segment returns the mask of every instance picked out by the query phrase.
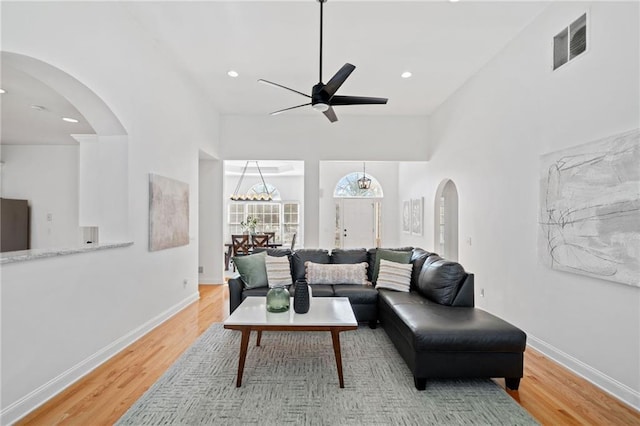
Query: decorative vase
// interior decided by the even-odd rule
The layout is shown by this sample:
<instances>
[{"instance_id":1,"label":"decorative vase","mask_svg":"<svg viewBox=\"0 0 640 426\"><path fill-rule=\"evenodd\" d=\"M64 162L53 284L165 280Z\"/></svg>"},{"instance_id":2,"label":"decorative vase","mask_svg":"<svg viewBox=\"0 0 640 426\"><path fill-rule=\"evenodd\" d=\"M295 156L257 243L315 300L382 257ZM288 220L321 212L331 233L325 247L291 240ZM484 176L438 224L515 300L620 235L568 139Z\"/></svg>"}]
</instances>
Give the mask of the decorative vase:
<instances>
[{"instance_id":1,"label":"decorative vase","mask_svg":"<svg viewBox=\"0 0 640 426\"><path fill-rule=\"evenodd\" d=\"M294 310L296 313L303 314L308 312L310 307L310 297L309 286L305 280L299 280L295 282L294 305Z\"/></svg>"},{"instance_id":2,"label":"decorative vase","mask_svg":"<svg viewBox=\"0 0 640 426\"><path fill-rule=\"evenodd\" d=\"M277 313L285 312L289 310L290 304L290 294L288 290L284 287L274 287L269 290L266 297L267 301L266 308L268 312Z\"/></svg>"}]
</instances>

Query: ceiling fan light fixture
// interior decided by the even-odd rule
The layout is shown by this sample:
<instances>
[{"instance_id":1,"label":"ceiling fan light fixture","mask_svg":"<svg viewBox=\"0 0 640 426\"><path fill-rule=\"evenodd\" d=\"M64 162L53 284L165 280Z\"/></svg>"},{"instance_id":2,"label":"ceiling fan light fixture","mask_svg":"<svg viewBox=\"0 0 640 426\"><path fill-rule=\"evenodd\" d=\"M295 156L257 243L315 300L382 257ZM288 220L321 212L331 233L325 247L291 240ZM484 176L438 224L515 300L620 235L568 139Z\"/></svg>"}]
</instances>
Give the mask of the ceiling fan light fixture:
<instances>
[{"instance_id":1,"label":"ceiling fan light fixture","mask_svg":"<svg viewBox=\"0 0 640 426\"><path fill-rule=\"evenodd\" d=\"M317 103L311 106L316 110L320 112L324 112L328 110L329 109L329 105L324 103Z\"/></svg>"},{"instance_id":2,"label":"ceiling fan light fixture","mask_svg":"<svg viewBox=\"0 0 640 426\"><path fill-rule=\"evenodd\" d=\"M318 84L314 85L310 95L280 84L261 79L257 80L261 83L284 89L311 99L311 102L287 108L270 113L272 115L276 115L283 112L311 105L314 110L322 112L331 123L339 121L333 108L333 106L387 104L388 98L379 98L359 96L354 96L336 95L336 93L345 81L356 68L353 64L347 63L336 72L327 83L323 83L322 73L323 65L323 4L328 0L317 0L320 5L319 69L319 75Z\"/></svg>"}]
</instances>

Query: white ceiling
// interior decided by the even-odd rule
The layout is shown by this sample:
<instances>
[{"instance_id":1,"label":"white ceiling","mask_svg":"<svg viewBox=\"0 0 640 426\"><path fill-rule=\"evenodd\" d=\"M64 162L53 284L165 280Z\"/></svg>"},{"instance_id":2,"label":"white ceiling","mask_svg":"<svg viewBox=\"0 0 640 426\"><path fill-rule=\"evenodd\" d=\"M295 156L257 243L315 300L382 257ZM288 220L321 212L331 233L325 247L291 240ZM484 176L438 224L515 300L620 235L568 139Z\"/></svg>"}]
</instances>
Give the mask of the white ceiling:
<instances>
[{"instance_id":1,"label":"white ceiling","mask_svg":"<svg viewBox=\"0 0 640 426\"><path fill-rule=\"evenodd\" d=\"M453 4L447 0L401 1L329 0L324 6L324 54L323 79L325 84L346 61L358 67L337 93L344 95L389 97L388 105L335 107L338 118L350 115L427 115L431 113L496 54L547 6L549 2L462 0ZM113 7L122 9L124 19L131 19L165 52L167 57L211 102L221 114L267 114L273 111L307 102L307 98L285 90L257 83L258 78L267 79L306 93L318 82L319 4L316 0L256 1L168 1L114 2ZM2 96L2 143L74 143L69 133L94 133L73 105L45 85L21 72L3 65L1 86L9 91ZM73 124L60 121L61 116L80 117L81 123ZM294 114L318 114L309 107L290 112ZM413 78L402 79L399 74L407 70L413 73ZM28 107L33 104L45 106L46 111L35 111ZM241 74L236 79L226 75L231 68Z\"/></svg>"},{"instance_id":2,"label":"white ceiling","mask_svg":"<svg viewBox=\"0 0 640 426\"><path fill-rule=\"evenodd\" d=\"M11 66L2 61L1 73L2 79L0 85L7 93L0 94L1 110L1 144L62 145L78 144L78 142L69 135L74 134L94 134L95 132L82 115L69 101L47 85L26 73ZM63 122L62 117L78 119L78 123ZM42 110L34 109L34 106L42 107Z\"/></svg>"},{"instance_id":3,"label":"white ceiling","mask_svg":"<svg viewBox=\"0 0 640 426\"><path fill-rule=\"evenodd\" d=\"M389 97L388 105L336 107L338 117L348 114L420 115L429 114L495 55L547 6L548 2L508 1L488 2L464 0L453 4L446 0L430 1L351 1L329 0L324 6L324 62L323 79L325 84L346 61L357 67L337 94ZM166 47L168 54L208 96L214 106L223 114L263 114L308 102L306 97L256 82L261 77L306 93L318 82L319 28L319 3L315 0L292 1L137 2L124 4L126 8L151 37ZM400 74L408 69L414 75L409 79L401 79ZM241 75L234 79L225 74L232 69ZM301 109L308 113L315 113L310 107Z\"/></svg>"},{"instance_id":4,"label":"white ceiling","mask_svg":"<svg viewBox=\"0 0 640 426\"><path fill-rule=\"evenodd\" d=\"M256 167L256 161L248 161L226 160L224 163L225 174L231 176L235 175L240 176L247 166L245 176L259 176L261 172L263 176L304 176L304 161L274 160L264 160L258 161ZM258 166L260 170L258 172Z\"/></svg>"}]
</instances>

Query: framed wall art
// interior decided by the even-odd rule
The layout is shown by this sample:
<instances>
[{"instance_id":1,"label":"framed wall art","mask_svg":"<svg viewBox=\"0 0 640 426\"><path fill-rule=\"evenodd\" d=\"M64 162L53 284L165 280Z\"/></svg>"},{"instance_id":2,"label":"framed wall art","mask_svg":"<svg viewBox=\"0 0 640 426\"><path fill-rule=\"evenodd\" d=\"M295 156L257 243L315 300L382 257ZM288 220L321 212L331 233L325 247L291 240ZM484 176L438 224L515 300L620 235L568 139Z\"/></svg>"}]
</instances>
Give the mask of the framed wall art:
<instances>
[{"instance_id":1,"label":"framed wall art","mask_svg":"<svg viewBox=\"0 0 640 426\"><path fill-rule=\"evenodd\" d=\"M149 174L149 251L155 251L189 244L189 184L158 175Z\"/></svg>"}]
</instances>

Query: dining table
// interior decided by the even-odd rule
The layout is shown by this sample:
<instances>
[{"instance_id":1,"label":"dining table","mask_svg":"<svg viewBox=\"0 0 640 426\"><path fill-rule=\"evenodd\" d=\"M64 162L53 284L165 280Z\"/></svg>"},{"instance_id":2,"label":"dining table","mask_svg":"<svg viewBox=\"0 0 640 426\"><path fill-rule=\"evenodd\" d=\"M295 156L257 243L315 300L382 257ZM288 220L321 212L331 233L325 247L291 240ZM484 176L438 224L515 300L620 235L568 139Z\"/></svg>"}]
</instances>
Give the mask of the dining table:
<instances>
[{"instance_id":1,"label":"dining table","mask_svg":"<svg viewBox=\"0 0 640 426\"><path fill-rule=\"evenodd\" d=\"M225 271L228 271L230 263L233 253L233 243L225 243L224 245L226 249L225 256ZM268 248L279 248L283 246L283 243L270 242L265 246ZM253 250L254 247L249 240L249 250Z\"/></svg>"}]
</instances>

